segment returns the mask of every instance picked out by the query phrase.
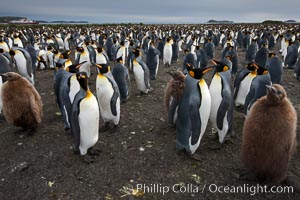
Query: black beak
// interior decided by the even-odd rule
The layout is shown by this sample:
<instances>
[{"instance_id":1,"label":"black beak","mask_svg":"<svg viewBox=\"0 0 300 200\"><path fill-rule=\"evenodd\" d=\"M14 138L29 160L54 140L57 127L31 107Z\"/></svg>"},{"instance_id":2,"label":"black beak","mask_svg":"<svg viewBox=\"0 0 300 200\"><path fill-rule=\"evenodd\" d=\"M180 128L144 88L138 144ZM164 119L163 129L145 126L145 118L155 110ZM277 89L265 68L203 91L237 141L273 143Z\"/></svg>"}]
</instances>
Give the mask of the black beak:
<instances>
[{"instance_id":1,"label":"black beak","mask_svg":"<svg viewBox=\"0 0 300 200\"><path fill-rule=\"evenodd\" d=\"M267 91L272 93L275 94L276 92L276 90L271 86L273 85L266 85Z\"/></svg>"}]
</instances>

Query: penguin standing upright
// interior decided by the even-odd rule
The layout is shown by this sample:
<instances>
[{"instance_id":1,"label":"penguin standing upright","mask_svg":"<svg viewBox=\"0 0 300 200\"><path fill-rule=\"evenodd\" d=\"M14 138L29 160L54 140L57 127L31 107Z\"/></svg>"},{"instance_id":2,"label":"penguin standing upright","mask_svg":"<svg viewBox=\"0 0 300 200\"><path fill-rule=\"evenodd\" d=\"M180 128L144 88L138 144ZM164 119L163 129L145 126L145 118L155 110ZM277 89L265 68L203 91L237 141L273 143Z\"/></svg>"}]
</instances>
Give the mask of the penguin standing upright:
<instances>
[{"instance_id":1,"label":"penguin standing upright","mask_svg":"<svg viewBox=\"0 0 300 200\"><path fill-rule=\"evenodd\" d=\"M204 49L209 59L214 59L215 55L215 47L213 43L212 42L211 38L208 38L208 40L206 44L205 45Z\"/></svg>"},{"instance_id":2,"label":"penguin standing upright","mask_svg":"<svg viewBox=\"0 0 300 200\"><path fill-rule=\"evenodd\" d=\"M267 89L267 95L256 101L246 119L244 123L243 132L243 137L241 153L242 155L242 160L247 170L241 175L241 179L250 179L259 178L263 181L271 182L274 184L278 184L286 181L289 161L291 160L292 154L296 151L297 119L297 114L292 104L288 98L286 92L283 87L277 84L270 85L262 89Z\"/></svg>"},{"instance_id":3,"label":"penguin standing upright","mask_svg":"<svg viewBox=\"0 0 300 200\"><path fill-rule=\"evenodd\" d=\"M249 92L253 79L256 77L257 73L257 66L252 63L249 63L244 69L240 71L235 80L234 85L234 100L235 106L239 107L240 106L244 106L246 97Z\"/></svg>"},{"instance_id":4,"label":"penguin standing upright","mask_svg":"<svg viewBox=\"0 0 300 200\"><path fill-rule=\"evenodd\" d=\"M17 47L13 47L9 52L13 60L15 61L18 72L24 77L27 78L34 86L34 73L32 67L32 60L30 55L25 49Z\"/></svg>"},{"instance_id":5,"label":"penguin standing upright","mask_svg":"<svg viewBox=\"0 0 300 200\"><path fill-rule=\"evenodd\" d=\"M257 66L257 76L253 79L249 92L246 97L244 107L244 114L247 115L252 106L256 101L258 99L265 95L266 95L266 88L265 90L266 85L270 85L271 83L271 79L270 75L268 71L265 67L259 65L255 63L253 64Z\"/></svg>"},{"instance_id":6,"label":"penguin standing upright","mask_svg":"<svg viewBox=\"0 0 300 200\"><path fill-rule=\"evenodd\" d=\"M150 45L146 58L146 64L148 67L150 72L150 76L151 80L155 80L157 75L159 64L159 58L160 52L154 47L154 43L152 42L151 41Z\"/></svg>"},{"instance_id":7,"label":"penguin standing upright","mask_svg":"<svg viewBox=\"0 0 300 200\"><path fill-rule=\"evenodd\" d=\"M233 126L232 128L233 120L233 94L231 84L231 74L228 66L221 62L217 62L217 63L213 61L216 66L216 71L212 79L209 89L210 93L213 98L211 100L211 105L210 120L212 123L213 128L217 130L218 137L220 144L224 143L225 136L229 134L233 134ZM218 148L220 147L218 144Z\"/></svg>"},{"instance_id":8,"label":"penguin standing upright","mask_svg":"<svg viewBox=\"0 0 300 200\"><path fill-rule=\"evenodd\" d=\"M96 98L88 88L87 75L85 72L80 72L76 74L77 79L80 84L80 90L75 97L74 102L72 106L71 127L71 131L74 137L75 141L75 152L80 154L85 157L85 161L90 162L94 160L85 156L87 154L92 155L96 153L95 151L92 151L92 147L96 144L98 140L99 130L99 110L98 103Z\"/></svg>"},{"instance_id":9,"label":"penguin standing upright","mask_svg":"<svg viewBox=\"0 0 300 200\"><path fill-rule=\"evenodd\" d=\"M96 64L97 67L99 71L96 81L96 85L97 97L100 110L100 114L105 124L104 130L107 130L109 127L109 122L112 121L114 125L115 129L118 126L120 118L120 95L118 86L114 79L112 74L110 70L110 66L108 64L104 64L102 65Z\"/></svg>"},{"instance_id":10,"label":"penguin standing upright","mask_svg":"<svg viewBox=\"0 0 300 200\"><path fill-rule=\"evenodd\" d=\"M171 38L167 38L166 42L163 49L163 64L167 66L170 66L171 65L172 53L172 48L173 40Z\"/></svg>"},{"instance_id":11,"label":"penguin standing upright","mask_svg":"<svg viewBox=\"0 0 300 200\"><path fill-rule=\"evenodd\" d=\"M278 56L277 57L275 53L269 53L269 59L267 63L268 68L270 75L272 84L279 84L281 83L283 70L282 66L282 62Z\"/></svg>"},{"instance_id":12,"label":"penguin standing upright","mask_svg":"<svg viewBox=\"0 0 300 200\"><path fill-rule=\"evenodd\" d=\"M85 64L80 67L80 72L84 71L85 72L86 72L88 77L90 77L91 72L90 67L91 66L89 53L87 49L83 47L78 47L77 50L78 52L77 57L75 63L78 64L83 62L86 61Z\"/></svg>"},{"instance_id":13,"label":"penguin standing upright","mask_svg":"<svg viewBox=\"0 0 300 200\"><path fill-rule=\"evenodd\" d=\"M71 114L72 106L75 96L79 91L80 90L80 86L77 80L75 72L76 73L77 73L81 65L82 64L68 66L65 71L62 64L61 63L57 63L54 76L54 92L56 96L56 100L63 117L64 123L64 128L66 132L70 127Z\"/></svg>"},{"instance_id":14,"label":"penguin standing upright","mask_svg":"<svg viewBox=\"0 0 300 200\"><path fill-rule=\"evenodd\" d=\"M102 47L98 47L97 50L96 59L96 63L99 64L107 64L109 61L109 59L105 51Z\"/></svg>"},{"instance_id":15,"label":"penguin standing upright","mask_svg":"<svg viewBox=\"0 0 300 200\"><path fill-rule=\"evenodd\" d=\"M150 86L150 77L149 70L147 66L141 59L138 60L139 57L140 59L140 51L139 50L135 50L134 55L135 53L135 57L133 60L133 72L137 87L141 94L146 94L149 92Z\"/></svg>"},{"instance_id":16,"label":"penguin standing upright","mask_svg":"<svg viewBox=\"0 0 300 200\"><path fill-rule=\"evenodd\" d=\"M123 103L127 101L129 97L130 93L131 86L130 83L130 78L127 67L125 66L124 66L122 57L119 57L116 61L116 63L112 71L112 74L118 86L120 94L120 99L121 103Z\"/></svg>"},{"instance_id":17,"label":"penguin standing upright","mask_svg":"<svg viewBox=\"0 0 300 200\"><path fill-rule=\"evenodd\" d=\"M178 107L181 101L183 93L184 88L185 76L182 72L178 71L174 72L172 72L168 73L172 76L173 80L172 78L168 83L166 88L164 97L165 105L165 109L168 114L168 124L171 126L175 126L177 118Z\"/></svg>"},{"instance_id":18,"label":"penguin standing upright","mask_svg":"<svg viewBox=\"0 0 300 200\"><path fill-rule=\"evenodd\" d=\"M205 132L206 128L209 118L211 107L211 98L208 87L203 77L204 74L212 69L211 67L205 68L194 68L194 66L190 65L187 68L189 72L185 80L185 86L181 102L178 109L178 114L176 124L176 145L178 150L184 150L191 155L195 153Z\"/></svg>"},{"instance_id":19,"label":"penguin standing upright","mask_svg":"<svg viewBox=\"0 0 300 200\"><path fill-rule=\"evenodd\" d=\"M43 105L42 100L39 94L32 84L26 79L19 74L12 72L8 72L1 75L7 80L2 87L2 99L3 113L8 123L21 127L25 130L31 129L29 133L33 133L41 122L43 113L42 109Z\"/></svg>"}]
</instances>

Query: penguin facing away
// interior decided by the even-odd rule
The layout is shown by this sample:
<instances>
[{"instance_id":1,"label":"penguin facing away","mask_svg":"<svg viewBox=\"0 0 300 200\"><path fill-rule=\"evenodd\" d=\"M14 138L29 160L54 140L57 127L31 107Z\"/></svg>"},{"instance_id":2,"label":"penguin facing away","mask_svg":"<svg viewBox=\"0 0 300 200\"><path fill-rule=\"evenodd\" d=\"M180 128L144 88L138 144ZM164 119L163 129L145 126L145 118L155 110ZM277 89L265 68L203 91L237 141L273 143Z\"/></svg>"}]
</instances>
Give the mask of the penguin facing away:
<instances>
[{"instance_id":1,"label":"penguin facing away","mask_svg":"<svg viewBox=\"0 0 300 200\"><path fill-rule=\"evenodd\" d=\"M100 65L96 64L97 67L99 71L99 74L97 75L96 84L97 97L100 110L100 114L105 124L104 131L108 129L109 127L109 122L112 121L115 129L118 126L120 118L120 95L118 86L114 79L112 74L110 70L110 66L108 64L104 65Z\"/></svg>"},{"instance_id":2,"label":"penguin facing away","mask_svg":"<svg viewBox=\"0 0 300 200\"><path fill-rule=\"evenodd\" d=\"M119 57L112 71L112 74L118 86L120 94L120 99L121 103L123 103L127 101L130 95L131 86L129 73L127 68L128 67L124 66L122 57Z\"/></svg>"},{"instance_id":3,"label":"penguin facing away","mask_svg":"<svg viewBox=\"0 0 300 200\"><path fill-rule=\"evenodd\" d=\"M76 76L78 81L80 85L80 91L76 95L72 107L71 126L71 130L75 140L75 153L80 153L84 158L86 162L93 162L95 158L86 156L87 154L91 156L97 155L100 153L96 150L93 150L92 147L96 144L98 140L99 130L99 109L97 100L95 96L91 92L88 87L87 78L87 74L84 72L80 72L76 74Z\"/></svg>"},{"instance_id":4,"label":"penguin facing away","mask_svg":"<svg viewBox=\"0 0 300 200\"><path fill-rule=\"evenodd\" d=\"M173 79L171 79L168 83L166 88L164 97L165 105L165 109L168 115L168 124L171 126L175 126L177 118L178 107L182 98L183 93L184 89L185 75L180 71L177 71L173 72L169 72Z\"/></svg>"},{"instance_id":5,"label":"penguin facing away","mask_svg":"<svg viewBox=\"0 0 300 200\"><path fill-rule=\"evenodd\" d=\"M190 155L194 154L200 144L200 142L205 132L206 128L209 118L211 106L211 98L208 87L204 79L203 80L203 75L212 69L211 67L203 68L195 68L191 65L187 66L189 72L185 80L185 86L181 102L178 109L178 114L176 124L176 146L178 150L184 150Z\"/></svg>"},{"instance_id":6,"label":"penguin facing away","mask_svg":"<svg viewBox=\"0 0 300 200\"><path fill-rule=\"evenodd\" d=\"M154 46L153 42L150 42L150 45L147 54L146 61L146 65L148 66L150 73L150 77L153 81L154 80L156 79L159 66L159 57L160 53Z\"/></svg>"},{"instance_id":7,"label":"penguin facing away","mask_svg":"<svg viewBox=\"0 0 300 200\"><path fill-rule=\"evenodd\" d=\"M277 57L275 53L269 53L269 59L267 63L268 68L270 75L272 84L279 84L281 83L283 70L282 66L282 62L278 56Z\"/></svg>"},{"instance_id":8,"label":"penguin facing away","mask_svg":"<svg viewBox=\"0 0 300 200\"><path fill-rule=\"evenodd\" d=\"M209 89L210 93L213 98L211 100L211 105L210 120L212 123L212 125L217 131L220 144L224 143L225 136L229 134L232 135L233 133L233 126L232 128L233 120L233 94L231 84L231 74L228 66L221 62L215 62L216 71L212 79Z\"/></svg>"},{"instance_id":9,"label":"penguin facing away","mask_svg":"<svg viewBox=\"0 0 300 200\"><path fill-rule=\"evenodd\" d=\"M297 114L291 102L287 97L286 92L283 87L277 84L267 86L267 95L256 101L252 107L244 123L243 131L242 152L242 161L247 169L241 176L242 179L254 179L258 178L262 181L271 182L277 184L282 183L286 179L289 161L296 148L296 138L297 118Z\"/></svg>"},{"instance_id":10,"label":"penguin facing away","mask_svg":"<svg viewBox=\"0 0 300 200\"><path fill-rule=\"evenodd\" d=\"M30 132L27 132L30 134L35 131L39 124L41 123L43 112L42 110L43 106L42 100L39 94L32 84L26 79L21 76L21 75L14 72L8 72L1 75L7 80L2 87L2 95L3 113L8 123L18 126L22 127L24 131L30 129Z\"/></svg>"}]
</instances>

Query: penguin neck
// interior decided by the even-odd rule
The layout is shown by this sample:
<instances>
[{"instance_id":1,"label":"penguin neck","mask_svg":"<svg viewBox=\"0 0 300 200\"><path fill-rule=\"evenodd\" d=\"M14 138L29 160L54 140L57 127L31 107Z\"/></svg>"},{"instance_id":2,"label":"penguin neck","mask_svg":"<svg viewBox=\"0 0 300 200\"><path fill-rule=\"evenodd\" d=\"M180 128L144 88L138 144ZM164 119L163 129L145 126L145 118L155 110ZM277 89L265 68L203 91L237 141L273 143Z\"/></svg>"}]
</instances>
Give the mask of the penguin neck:
<instances>
[{"instance_id":1,"label":"penguin neck","mask_svg":"<svg viewBox=\"0 0 300 200\"><path fill-rule=\"evenodd\" d=\"M89 88L87 88L86 93L86 98L89 98L93 96L93 95Z\"/></svg>"}]
</instances>

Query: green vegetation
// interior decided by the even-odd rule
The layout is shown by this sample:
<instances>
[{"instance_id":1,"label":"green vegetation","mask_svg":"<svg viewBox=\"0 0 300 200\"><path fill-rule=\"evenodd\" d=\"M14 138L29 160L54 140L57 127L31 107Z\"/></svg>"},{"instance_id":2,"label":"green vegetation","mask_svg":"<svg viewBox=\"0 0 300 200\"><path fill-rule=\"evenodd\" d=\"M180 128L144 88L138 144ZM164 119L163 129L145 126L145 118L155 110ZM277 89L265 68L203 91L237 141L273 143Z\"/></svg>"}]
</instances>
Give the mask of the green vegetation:
<instances>
[{"instance_id":1,"label":"green vegetation","mask_svg":"<svg viewBox=\"0 0 300 200\"><path fill-rule=\"evenodd\" d=\"M275 20L266 20L261 23L263 24L283 24L284 22L283 21Z\"/></svg>"}]
</instances>

